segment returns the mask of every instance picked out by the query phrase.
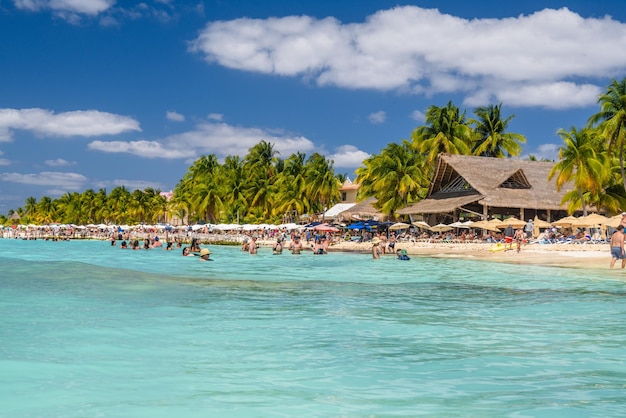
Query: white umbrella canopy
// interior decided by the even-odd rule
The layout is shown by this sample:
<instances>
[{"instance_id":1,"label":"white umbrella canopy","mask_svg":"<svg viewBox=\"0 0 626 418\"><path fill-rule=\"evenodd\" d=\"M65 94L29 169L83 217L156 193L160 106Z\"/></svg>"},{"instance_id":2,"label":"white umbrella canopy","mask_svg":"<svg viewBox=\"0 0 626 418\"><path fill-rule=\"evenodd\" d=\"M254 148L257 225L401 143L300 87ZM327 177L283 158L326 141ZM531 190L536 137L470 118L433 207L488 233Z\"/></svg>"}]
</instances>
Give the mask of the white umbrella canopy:
<instances>
[{"instance_id":1,"label":"white umbrella canopy","mask_svg":"<svg viewBox=\"0 0 626 418\"><path fill-rule=\"evenodd\" d=\"M551 225L559 227L570 226L571 226L573 222L577 220L577 218L573 216L567 216L551 223L553 224Z\"/></svg>"},{"instance_id":2,"label":"white umbrella canopy","mask_svg":"<svg viewBox=\"0 0 626 418\"><path fill-rule=\"evenodd\" d=\"M430 227L430 230L436 232L444 232L449 231L453 229L454 228L448 225L444 224L441 224L441 223L434 226Z\"/></svg>"},{"instance_id":3,"label":"white umbrella canopy","mask_svg":"<svg viewBox=\"0 0 626 418\"><path fill-rule=\"evenodd\" d=\"M500 231L495 223L490 223L490 221L477 221L472 224L472 228L476 228L495 232L499 232Z\"/></svg>"},{"instance_id":4,"label":"white umbrella canopy","mask_svg":"<svg viewBox=\"0 0 626 418\"><path fill-rule=\"evenodd\" d=\"M553 225L552 224L546 221L539 219L536 215L535 218L533 220L533 226L537 228L549 228Z\"/></svg>"},{"instance_id":5,"label":"white umbrella canopy","mask_svg":"<svg viewBox=\"0 0 626 418\"><path fill-rule=\"evenodd\" d=\"M393 231L398 230L400 230L410 228L411 225L406 223L398 222L399 223L395 223L390 226L389 225L389 230Z\"/></svg>"},{"instance_id":6,"label":"white umbrella canopy","mask_svg":"<svg viewBox=\"0 0 626 418\"><path fill-rule=\"evenodd\" d=\"M500 228L504 228L508 226L512 226L514 228L520 228L525 226L526 222L515 217L509 217L501 222L498 226Z\"/></svg>"},{"instance_id":7,"label":"white umbrella canopy","mask_svg":"<svg viewBox=\"0 0 626 418\"><path fill-rule=\"evenodd\" d=\"M578 218L572 222L572 225L577 226L586 226L607 225L611 220L611 219L602 215L598 214L592 214Z\"/></svg>"},{"instance_id":8,"label":"white umbrella canopy","mask_svg":"<svg viewBox=\"0 0 626 418\"><path fill-rule=\"evenodd\" d=\"M623 217L623 215L619 214L609 218L609 222L605 225L615 228L617 228L620 224Z\"/></svg>"},{"instance_id":9,"label":"white umbrella canopy","mask_svg":"<svg viewBox=\"0 0 626 418\"><path fill-rule=\"evenodd\" d=\"M430 225L427 223L423 221L416 221L412 222L412 226L413 225L420 228L426 229L430 229Z\"/></svg>"}]
</instances>

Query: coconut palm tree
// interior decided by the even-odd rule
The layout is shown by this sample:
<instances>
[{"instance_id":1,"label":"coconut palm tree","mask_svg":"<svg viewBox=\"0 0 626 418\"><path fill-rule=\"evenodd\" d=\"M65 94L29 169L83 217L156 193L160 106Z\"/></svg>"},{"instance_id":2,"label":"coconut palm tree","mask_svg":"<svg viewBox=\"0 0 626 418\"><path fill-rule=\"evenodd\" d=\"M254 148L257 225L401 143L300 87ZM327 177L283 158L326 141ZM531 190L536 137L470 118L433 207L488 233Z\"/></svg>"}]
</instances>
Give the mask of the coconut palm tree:
<instances>
[{"instance_id":1,"label":"coconut palm tree","mask_svg":"<svg viewBox=\"0 0 626 418\"><path fill-rule=\"evenodd\" d=\"M392 143L384 148L380 154L372 156L364 161L364 167L358 168L356 182L360 184L359 194L361 197L368 196L375 196L377 200L376 206L384 213L393 217L397 209L404 207L424 196L427 189L428 179L424 155L416 151L409 141L405 140L400 144Z\"/></svg>"},{"instance_id":2,"label":"coconut palm tree","mask_svg":"<svg viewBox=\"0 0 626 418\"><path fill-rule=\"evenodd\" d=\"M474 113L477 117L476 119L471 119L467 122L474 127L475 141L471 152L475 155L501 158L514 156L518 156L522 153L522 148L521 144L526 142L526 138L520 134L506 132L509 122L513 119L515 115L511 115L502 120L501 115L501 104L475 108Z\"/></svg>"},{"instance_id":3,"label":"coconut palm tree","mask_svg":"<svg viewBox=\"0 0 626 418\"><path fill-rule=\"evenodd\" d=\"M609 167L604 153L596 151L602 148L595 130L589 129L578 130L573 127L568 131L562 129L557 132L566 145L559 149L559 161L552 169L549 174L549 181L556 176L556 186L558 191L566 183L573 181L577 199L573 199L571 194L565 196L563 201L577 201L586 216L587 212L587 203L585 199L585 192L598 193L609 176ZM574 211L579 205L570 206L570 212Z\"/></svg>"},{"instance_id":4,"label":"coconut palm tree","mask_svg":"<svg viewBox=\"0 0 626 418\"><path fill-rule=\"evenodd\" d=\"M322 155L316 152L308 158L304 168L305 170L306 184L305 188L308 201L311 202L312 210L323 212L340 199L339 187L342 185L334 174L333 161L327 159Z\"/></svg>"},{"instance_id":5,"label":"coconut palm tree","mask_svg":"<svg viewBox=\"0 0 626 418\"><path fill-rule=\"evenodd\" d=\"M427 125L421 126L415 129L412 134L412 141L417 150L427 155L427 161L432 167L439 153L443 153L469 155L471 152L471 147L473 140L472 131L465 117L465 112L460 112L459 108L450 102L444 107L431 106L427 109L426 118Z\"/></svg>"},{"instance_id":6,"label":"coconut palm tree","mask_svg":"<svg viewBox=\"0 0 626 418\"><path fill-rule=\"evenodd\" d=\"M607 141L609 153L618 156L620 165L620 171L624 187L626 190L626 171L624 167L624 148L626 144L626 77L620 81L614 79L608 87L606 92L599 96L598 101L600 105L600 111L589 118L588 123L589 127L597 126L600 131L603 138Z\"/></svg>"},{"instance_id":7,"label":"coconut palm tree","mask_svg":"<svg viewBox=\"0 0 626 418\"><path fill-rule=\"evenodd\" d=\"M276 215L295 212L298 214L304 214L310 210L311 204L307 197L307 182L305 178L305 161L306 155L300 151L288 157L285 161L283 170L279 174L275 183L276 189L276 204L275 211Z\"/></svg>"}]
</instances>

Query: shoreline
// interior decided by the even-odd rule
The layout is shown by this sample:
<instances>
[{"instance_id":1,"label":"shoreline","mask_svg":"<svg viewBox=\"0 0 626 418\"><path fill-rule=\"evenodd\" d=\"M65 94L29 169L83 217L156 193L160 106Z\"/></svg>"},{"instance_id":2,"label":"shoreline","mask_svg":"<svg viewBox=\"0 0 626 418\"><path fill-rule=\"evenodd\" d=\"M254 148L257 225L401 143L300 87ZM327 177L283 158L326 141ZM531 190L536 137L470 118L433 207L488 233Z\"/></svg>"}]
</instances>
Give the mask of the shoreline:
<instances>
[{"instance_id":1,"label":"shoreline","mask_svg":"<svg viewBox=\"0 0 626 418\"><path fill-rule=\"evenodd\" d=\"M417 257L450 258L466 259L514 264L589 269L599 269L610 270L611 255L607 244L527 244L522 246L521 251L517 253L515 247L511 250L489 251L493 244L451 243L401 243L396 244L396 249L405 249L408 255ZM341 242L331 246L328 251L339 252L357 252L367 254L371 251L371 243L359 243ZM622 270L619 259L615 265L615 271ZM386 253L383 257L395 257L395 254Z\"/></svg>"}]
</instances>

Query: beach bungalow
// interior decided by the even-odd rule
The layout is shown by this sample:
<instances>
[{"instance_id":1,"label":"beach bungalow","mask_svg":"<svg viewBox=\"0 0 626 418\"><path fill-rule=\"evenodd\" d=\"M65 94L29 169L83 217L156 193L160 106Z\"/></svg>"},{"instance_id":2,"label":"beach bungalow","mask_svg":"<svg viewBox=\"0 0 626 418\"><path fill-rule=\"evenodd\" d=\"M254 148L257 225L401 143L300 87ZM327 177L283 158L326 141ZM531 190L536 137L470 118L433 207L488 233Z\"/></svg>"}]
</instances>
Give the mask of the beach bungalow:
<instances>
[{"instance_id":1,"label":"beach bungalow","mask_svg":"<svg viewBox=\"0 0 626 418\"><path fill-rule=\"evenodd\" d=\"M351 208L356 205L356 200L357 194L359 187L359 183L354 183L347 177L342 185L339 189L340 193L340 202L336 204L332 207L325 211L322 218L326 220L332 219L336 219L339 214Z\"/></svg>"},{"instance_id":2,"label":"beach bungalow","mask_svg":"<svg viewBox=\"0 0 626 418\"><path fill-rule=\"evenodd\" d=\"M432 223L436 220L445 221L455 221L461 218L477 218L486 219L495 216L507 217L514 216L520 219L538 218L550 221L566 215L566 205L561 204L561 200L570 187L564 187L557 191L555 181L548 181L548 175L555 163L524 160L443 154L440 153L427 197L419 202L397 211L399 215L422 215Z\"/></svg>"}]
</instances>

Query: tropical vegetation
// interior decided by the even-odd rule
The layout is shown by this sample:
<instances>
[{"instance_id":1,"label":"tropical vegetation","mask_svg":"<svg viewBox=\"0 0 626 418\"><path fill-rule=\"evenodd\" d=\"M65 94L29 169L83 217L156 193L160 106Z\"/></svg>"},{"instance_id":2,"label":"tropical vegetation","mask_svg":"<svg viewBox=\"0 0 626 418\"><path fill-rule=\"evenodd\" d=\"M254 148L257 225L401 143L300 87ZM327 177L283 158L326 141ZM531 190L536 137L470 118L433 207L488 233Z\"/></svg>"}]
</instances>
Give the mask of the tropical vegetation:
<instances>
[{"instance_id":1,"label":"tropical vegetation","mask_svg":"<svg viewBox=\"0 0 626 418\"><path fill-rule=\"evenodd\" d=\"M172 198L168 201L155 189L129 191L121 185L108 192L104 189L68 193L56 199L45 196L38 201L30 196L21 208L0 217L0 222L7 223L17 215L21 222L52 223L152 223L164 220L166 213L188 223L199 221L248 223L296 221L309 214L321 214L340 200L339 189L347 175L335 173L333 161L318 153L307 156L299 151L282 159L272 143L262 140L242 156L227 156L222 163L214 154L202 156L192 164L174 189ZM438 153L446 153L504 158L520 157L526 137L507 131L514 115L503 116L501 104L477 107L473 111L473 117L467 117L465 112L449 101L445 106L430 106L426 111L424 124L414 129L409 140L388 144L377 154L369 156L356 171L356 182L360 184L359 199L374 196L379 210L393 218L398 209L420 200L426 195ZM614 213L626 207L626 171L624 157L626 142L626 78L620 81L613 80L598 100L600 111L589 118L587 126L557 132L563 142L550 177L559 189L563 187L570 189L563 199L570 212L602 209ZM527 159L536 160L535 156L529 155Z\"/></svg>"}]
</instances>

